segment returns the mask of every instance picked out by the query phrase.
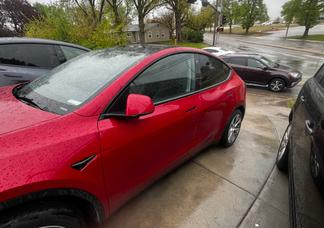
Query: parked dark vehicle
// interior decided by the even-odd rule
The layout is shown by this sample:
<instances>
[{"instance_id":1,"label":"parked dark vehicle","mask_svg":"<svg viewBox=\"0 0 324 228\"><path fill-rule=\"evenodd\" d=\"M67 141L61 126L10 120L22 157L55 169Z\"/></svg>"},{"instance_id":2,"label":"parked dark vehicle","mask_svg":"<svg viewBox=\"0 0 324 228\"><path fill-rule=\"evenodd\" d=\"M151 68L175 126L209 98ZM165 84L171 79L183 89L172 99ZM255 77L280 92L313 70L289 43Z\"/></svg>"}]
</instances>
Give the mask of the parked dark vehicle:
<instances>
[{"instance_id":1,"label":"parked dark vehicle","mask_svg":"<svg viewBox=\"0 0 324 228\"><path fill-rule=\"evenodd\" d=\"M277 161L277 166L280 170L289 172L290 217L291 227L296 228L309 228L324 227L324 163L324 82L324 64L319 70L314 77L308 80L303 87L293 108L289 116L289 124L281 142L278 152Z\"/></svg>"},{"instance_id":2,"label":"parked dark vehicle","mask_svg":"<svg viewBox=\"0 0 324 228\"><path fill-rule=\"evenodd\" d=\"M10 85L27 81L31 81L42 75L43 75L53 68L77 56L90 51L90 50L84 47L68 43L50 40L25 38L0 38L0 86Z\"/></svg>"},{"instance_id":3,"label":"parked dark vehicle","mask_svg":"<svg viewBox=\"0 0 324 228\"><path fill-rule=\"evenodd\" d=\"M272 91L277 92L284 90L285 88L289 88L293 87L299 83L302 79L302 73L287 66L281 65L270 60L263 56L257 54L235 53L221 56L221 58L226 62L229 63L246 83L248 85L267 87Z\"/></svg>"}]
</instances>

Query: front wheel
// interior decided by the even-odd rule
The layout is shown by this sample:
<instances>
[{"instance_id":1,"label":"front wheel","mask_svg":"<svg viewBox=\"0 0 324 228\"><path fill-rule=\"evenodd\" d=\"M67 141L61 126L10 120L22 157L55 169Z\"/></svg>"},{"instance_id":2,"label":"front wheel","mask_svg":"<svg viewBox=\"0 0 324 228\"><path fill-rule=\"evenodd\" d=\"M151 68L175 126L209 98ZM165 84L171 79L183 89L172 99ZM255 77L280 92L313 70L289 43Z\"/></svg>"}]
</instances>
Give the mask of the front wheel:
<instances>
[{"instance_id":1,"label":"front wheel","mask_svg":"<svg viewBox=\"0 0 324 228\"><path fill-rule=\"evenodd\" d=\"M78 208L73 206L69 204L52 202L41 203L24 206L23 208L17 209L3 213L0 217L0 228L26 228L24 227L33 228L86 228L87 226L82 213Z\"/></svg>"},{"instance_id":2,"label":"front wheel","mask_svg":"<svg viewBox=\"0 0 324 228\"><path fill-rule=\"evenodd\" d=\"M285 84L284 80L283 80L279 78L274 78L276 79L272 79L269 84L269 89L274 92L279 92L283 90L284 90L285 86Z\"/></svg>"},{"instance_id":3,"label":"front wheel","mask_svg":"<svg viewBox=\"0 0 324 228\"><path fill-rule=\"evenodd\" d=\"M225 130L221 140L221 144L225 147L229 147L234 144L238 136L240 131L241 125L243 119L243 115L241 111L240 110L236 110L232 115L228 124Z\"/></svg>"},{"instance_id":4,"label":"front wheel","mask_svg":"<svg viewBox=\"0 0 324 228\"><path fill-rule=\"evenodd\" d=\"M289 123L288 127L287 127L283 137L280 143L280 144L277 155L276 163L277 167L280 171L287 172L288 168L288 162L289 146L290 140L291 124Z\"/></svg>"}]
</instances>

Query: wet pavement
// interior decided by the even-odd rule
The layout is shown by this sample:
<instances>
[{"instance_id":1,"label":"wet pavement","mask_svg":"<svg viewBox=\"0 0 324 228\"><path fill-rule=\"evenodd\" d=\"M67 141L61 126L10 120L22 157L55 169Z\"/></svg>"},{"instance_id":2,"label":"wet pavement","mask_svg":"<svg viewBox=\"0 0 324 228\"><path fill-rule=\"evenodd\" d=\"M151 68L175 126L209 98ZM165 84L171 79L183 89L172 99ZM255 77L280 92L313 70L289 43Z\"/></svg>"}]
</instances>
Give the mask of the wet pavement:
<instances>
[{"instance_id":1,"label":"wet pavement","mask_svg":"<svg viewBox=\"0 0 324 228\"><path fill-rule=\"evenodd\" d=\"M120 209L110 218L105 226L106 228L125 227L231 227L288 227L288 191L286 175L279 173L275 167L275 161L278 144L287 124L287 117L290 110L287 105L290 98L281 94L275 94L260 89L248 88L246 114L239 137L234 146L226 149L219 146L213 146L203 151L194 158L154 184Z\"/></svg>"},{"instance_id":2,"label":"wet pavement","mask_svg":"<svg viewBox=\"0 0 324 228\"><path fill-rule=\"evenodd\" d=\"M293 39L284 39L283 37L271 36L275 33L268 35L255 36L251 35L249 36L243 35L225 34L221 33L219 41L217 45L227 45L235 47L239 45L255 46L266 51L269 49L279 53L289 54L295 56L305 55L305 56L313 58L322 58L324 55L324 42L309 41ZM213 35L212 33L205 33L204 37L204 41L209 44L211 44Z\"/></svg>"}]
</instances>

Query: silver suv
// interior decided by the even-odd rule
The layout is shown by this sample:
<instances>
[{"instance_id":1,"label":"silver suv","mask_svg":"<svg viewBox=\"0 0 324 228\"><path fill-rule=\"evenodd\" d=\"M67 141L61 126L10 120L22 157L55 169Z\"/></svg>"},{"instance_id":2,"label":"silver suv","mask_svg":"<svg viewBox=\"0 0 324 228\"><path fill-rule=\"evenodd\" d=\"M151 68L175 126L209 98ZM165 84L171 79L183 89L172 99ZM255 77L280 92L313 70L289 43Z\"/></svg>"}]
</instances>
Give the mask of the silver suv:
<instances>
[{"instance_id":1,"label":"silver suv","mask_svg":"<svg viewBox=\"0 0 324 228\"><path fill-rule=\"evenodd\" d=\"M27 81L31 81L43 75L53 68L77 56L90 51L90 50L84 47L68 43L43 39L21 38L0 38L0 86L2 86L20 83Z\"/></svg>"}]
</instances>

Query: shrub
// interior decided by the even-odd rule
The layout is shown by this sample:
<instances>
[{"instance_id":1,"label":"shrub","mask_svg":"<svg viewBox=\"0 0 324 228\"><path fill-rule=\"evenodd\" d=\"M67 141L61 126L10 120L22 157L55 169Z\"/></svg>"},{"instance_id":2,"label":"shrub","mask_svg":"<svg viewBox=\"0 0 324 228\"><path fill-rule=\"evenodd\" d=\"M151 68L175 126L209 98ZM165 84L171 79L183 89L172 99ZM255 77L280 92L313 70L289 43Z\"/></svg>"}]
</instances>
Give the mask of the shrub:
<instances>
[{"instance_id":1,"label":"shrub","mask_svg":"<svg viewBox=\"0 0 324 228\"><path fill-rule=\"evenodd\" d=\"M203 42L203 32L197 31L192 29L186 28L182 30L182 33L183 39L191 42L198 43Z\"/></svg>"},{"instance_id":2,"label":"shrub","mask_svg":"<svg viewBox=\"0 0 324 228\"><path fill-rule=\"evenodd\" d=\"M116 46L119 45L123 45L127 43L127 38L120 28L113 28L112 24L109 17L104 17L100 23L94 28L90 26L86 19L81 16L77 12L70 9L65 10L58 6L48 6L42 10L43 16L39 19L31 21L27 26L25 35L28 37L41 38L57 40L78 44L93 49L98 49Z\"/></svg>"}]
</instances>

